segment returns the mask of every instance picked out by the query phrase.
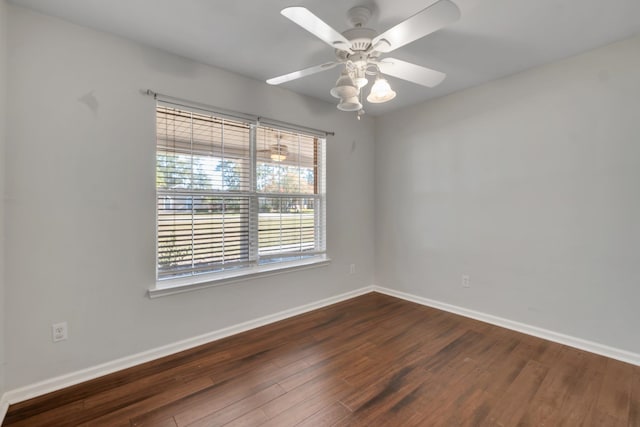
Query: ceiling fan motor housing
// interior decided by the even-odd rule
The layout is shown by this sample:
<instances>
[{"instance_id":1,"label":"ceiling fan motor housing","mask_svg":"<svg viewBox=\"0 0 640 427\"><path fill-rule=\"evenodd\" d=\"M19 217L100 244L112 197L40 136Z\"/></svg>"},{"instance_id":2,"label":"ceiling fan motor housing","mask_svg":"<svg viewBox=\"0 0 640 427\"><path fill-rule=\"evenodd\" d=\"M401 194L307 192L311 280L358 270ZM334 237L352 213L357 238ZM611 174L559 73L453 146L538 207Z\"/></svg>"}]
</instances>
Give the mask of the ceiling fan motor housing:
<instances>
[{"instance_id":1,"label":"ceiling fan motor housing","mask_svg":"<svg viewBox=\"0 0 640 427\"><path fill-rule=\"evenodd\" d=\"M376 37L377 33L375 30L367 28L360 27L356 27L345 31L342 34L350 41L351 45L351 49L354 51L364 51L368 49L371 45L372 39Z\"/></svg>"}]
</instances>

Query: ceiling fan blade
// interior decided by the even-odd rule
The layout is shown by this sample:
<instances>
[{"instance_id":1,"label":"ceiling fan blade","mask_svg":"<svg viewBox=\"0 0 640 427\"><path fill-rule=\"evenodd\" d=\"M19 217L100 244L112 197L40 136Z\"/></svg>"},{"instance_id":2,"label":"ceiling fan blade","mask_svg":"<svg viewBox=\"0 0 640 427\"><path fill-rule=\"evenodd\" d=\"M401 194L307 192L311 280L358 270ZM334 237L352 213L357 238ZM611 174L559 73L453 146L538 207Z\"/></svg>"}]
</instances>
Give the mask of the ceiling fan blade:
<instances>
[{"instance_id":1,"label":"ceiling fan blade","mask_svg":"<svg viewBox=\"0 0 640 427\"><path fill-rule=\"evenodd\" d=\"M460 10L454 3L449 0L440 0L376 37L372 41L372 45L376 51L383 52L389 52L423 37L442 28L447 25L459 19L460 15Z\"/></svg>"},{"instance_id":2,"label":"ceiling fan blade","mask_svg":"<svg viewBox=\"0 0 640 427\"><path fill-rule=\"evenodd\" d=\"M405 80L427 87L434 87L441 83L445 79L446 74L438 71L400 60L392 58L386 58L377 64L381 73Z\"/></svg>"},{"instance_id":3,"label":"ceiling fan blade","mask_svg":"<svg viewBox=\"0 0 640 427\"><path fill-rule=\"evenodd\" d=\"M311 33L332 47L351 53L353 53L350 47L351 45L348 39L327 24L307 9L303 7L287 7L281 11L281 14Z\"/></svg>"},{"instance_id":4,"label":"ceiling fan blade","mask_svg":"<svg viewBox=\"0 0 640 427\"><path fill-rule=\"evenodd\" d=\"M320 65L310 67L305 69L296 71L280 76L269 79L266 82L271 85L277 85L313 74L336 67L340 62L328 62Z\"/></svg>"}]
</instances>

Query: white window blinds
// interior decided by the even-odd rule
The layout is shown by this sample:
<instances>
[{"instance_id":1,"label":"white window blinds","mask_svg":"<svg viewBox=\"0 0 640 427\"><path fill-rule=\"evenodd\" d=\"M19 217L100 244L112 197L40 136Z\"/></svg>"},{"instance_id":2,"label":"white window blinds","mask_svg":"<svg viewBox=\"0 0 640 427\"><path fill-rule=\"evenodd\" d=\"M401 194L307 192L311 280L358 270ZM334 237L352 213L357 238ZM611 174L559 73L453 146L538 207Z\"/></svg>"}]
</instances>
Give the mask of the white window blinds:
<instances>
[{"instance_id":1,"label":"white window blinds","mask_svg":"<svg viewBox=\"0 0 640 427\"><path fill-rule=\"evenodd\" d=\"M261 264L289 261L325 254L325 139L299 132L264 126L240 119L227 118L214 113L167 104L157 106L157 168L156 177L157 199L157 276L159 280L234 269L250 268Z\"/></svg>"},{"instance_id":2,"label":"white window blinds","mask_svg":"<svg viewBox=\"0 0 640 427\"><path fill-rule=\"evenodd\" d=\"M324 181L319 178L319 166L324 162L317 137L266 127L258 127L256 134L257 146L256 185L259 207L259 256L263 259L281 259L287 256L323 252L324 207L323 205Z\"/></svg>"}]
</instances>

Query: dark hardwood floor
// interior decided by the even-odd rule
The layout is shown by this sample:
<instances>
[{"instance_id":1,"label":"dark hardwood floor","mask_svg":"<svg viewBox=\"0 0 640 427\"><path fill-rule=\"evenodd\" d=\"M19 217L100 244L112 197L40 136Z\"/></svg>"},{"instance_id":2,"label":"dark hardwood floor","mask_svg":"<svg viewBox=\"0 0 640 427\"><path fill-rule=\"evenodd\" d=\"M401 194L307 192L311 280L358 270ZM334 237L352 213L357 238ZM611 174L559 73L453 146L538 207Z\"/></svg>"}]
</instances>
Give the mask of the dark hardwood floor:
<instances>
[{"instance_id":1,"label":"dark hardwood floor","mask_svg":"<svg viewBox=\"0 0 640 427\"><path fill-rule=\"evenodd\" d=\"M416 426L640 426L640 367L614 360L380 294L373 293L289 319L11 406L3 426L279 426Z\"/></svg>"}]
</instances>

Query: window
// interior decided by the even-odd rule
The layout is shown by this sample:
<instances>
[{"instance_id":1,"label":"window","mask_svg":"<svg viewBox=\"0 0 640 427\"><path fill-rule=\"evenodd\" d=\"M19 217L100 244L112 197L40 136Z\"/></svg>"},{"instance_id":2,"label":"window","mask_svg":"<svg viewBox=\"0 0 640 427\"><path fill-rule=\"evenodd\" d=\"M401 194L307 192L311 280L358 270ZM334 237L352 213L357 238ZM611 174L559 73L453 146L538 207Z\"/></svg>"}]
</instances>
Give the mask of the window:
<instances>
[{"instance_id":1,"label":"window","mask_svg":"<svg viewBox=\"0 0 640 427\"><path fill-rule=\"evenodd\" d=\"M317 136L196 109L164 103L157 105L156 187L157 191L157 280L170 284L177 278L201 282L223 277L249 274L324 260L325 250L325 140Z\"/></svg>"}]
</instances>

